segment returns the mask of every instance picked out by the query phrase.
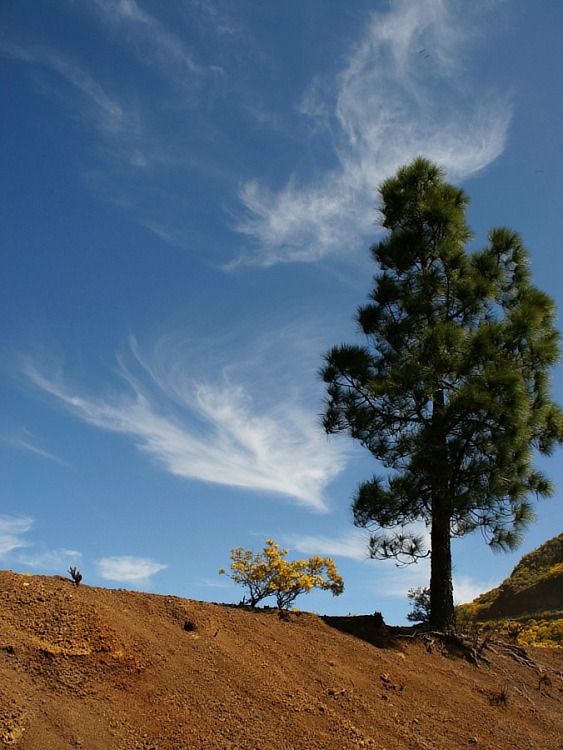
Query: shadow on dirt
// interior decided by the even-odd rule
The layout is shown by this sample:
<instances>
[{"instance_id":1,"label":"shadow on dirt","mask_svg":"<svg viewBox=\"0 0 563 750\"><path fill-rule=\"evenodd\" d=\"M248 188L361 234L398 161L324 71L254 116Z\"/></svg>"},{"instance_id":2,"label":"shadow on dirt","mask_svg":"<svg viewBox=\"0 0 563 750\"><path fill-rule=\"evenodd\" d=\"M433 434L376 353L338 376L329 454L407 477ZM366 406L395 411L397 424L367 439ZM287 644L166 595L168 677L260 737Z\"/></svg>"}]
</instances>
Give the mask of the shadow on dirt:
<instances>
[{"instance_id":1,"label":"shadow on dirt","mask_svg":"<svg viewBox=\"0 0 563 750\"><path fill-rule=\"evenodd\" d=\"M390 648L397 647L397 639L392 634L385 624L382 615L376 611L373 615L341 616L333 616L325 615L321 618L326 624L335 629L363 640L370 644L379 648Z\"/></svg>"}]
</instances>

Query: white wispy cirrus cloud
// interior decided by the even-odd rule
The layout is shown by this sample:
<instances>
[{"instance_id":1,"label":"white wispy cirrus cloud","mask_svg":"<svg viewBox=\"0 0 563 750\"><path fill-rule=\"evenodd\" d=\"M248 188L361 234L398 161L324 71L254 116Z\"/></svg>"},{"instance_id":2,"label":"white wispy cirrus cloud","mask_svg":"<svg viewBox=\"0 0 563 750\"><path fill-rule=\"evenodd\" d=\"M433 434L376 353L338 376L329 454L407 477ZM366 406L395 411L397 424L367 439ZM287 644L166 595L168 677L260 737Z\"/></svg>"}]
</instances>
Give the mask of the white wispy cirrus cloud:
<instances>
[{"instance_id":1,"label":"white wispy cirrus cloud","mask_svg":"<svg viewBox=\"0 0 563 750\"><path fill-rule=\"evenodd\" d=\"M365 34L352 51L332 87L334 97L329 109L326 100L329 84L314 78L300 105L300 111L313 119L327 136L330 132L338 167L304 184L295 173L281 190L273 191L256 179L242 183L239 195L245 210L235 229L249 238L250 246L229 268L244 263L265 266L292 261L312 262L336 252L348 254L364 244L366 236L373 235L377 185L399 167L420 154L443 165L452 179L462 179L481 170L502 153L511 116L510 100L499 92L472 89L470 83L464 80L460 63L477 26L464 16L459 4L447 0L393 1L388 12L374 12L367 25Z\"/></svg>"},{"instance_id":2,"label":"white wispy cirrus cloud","mask_svg":"<svg viewBox=\"0 0 563 750\"><path fill-rule=\"evenodd\" d=\"M147 82L148 77L141 68L135 81L122 76L122 65L107 66L105 52L102 59L82 54L82 50L56 48L50 39L39 45L27 42L24 35L0 36L0 54L28 65L37 88L63 106L73 119L86 126L94 147L80 154L85 182L104 200L110 201L169 244L178 247L188 247L184 198L178 196L177 173L203 169L208 175L212 168L196 150L187 147L185 135L191 124L186 112L197 110L212 95L213 86L208 83L223 79L222 66L200 64L186 39L169 28L135 0L85 0L79 3L68 4L76 13L86 17L90 27L95 23L102 27L101 43L109 43L109 53L125 60L133 60L161 76L161 84L156 88Z\"/></svg>"},{"instance_id":3,"label":"white wispy cirrus cloud","mask_svg":"<svg viewBox=\"0 0 563 750\"><path fill-rule=\"evenodd\" d=\"M234 379L242 374L242 367L235 364L222 368L222 375L216 380L189 377L189 351L182 356L172 347L158 346L150 360L140 355L136 342L132 339L128 362L121 358L120 373L128 388L109 397L98 397L85 394L65 383L60 373L47 374L31 361L22 364L22 371L30 382L53 397L76 417L101 429L123 434L171 474L188 479L287 496L313 510L326 510L323 494L324 487L344 469L346 449L336 441L327 441L319 426L317 414L304 406L299 394L289 386L285 392L279 378L275 386L256 383L256 361L244 364L253 368L253 393L264 390L266 394L257 405L243 383Z\"/></svg>"},{"instance_id":4,"label":"white wispy cirrus cloud","mask_svg":"<svg viewBox=\"0 0 563 750\"><path fill-rule=\"evenodd\" d=\"M366 531L356 530L342 536L335 538L311 535L287 535L284 542L293 549L303 554L345 558L360 561L369 560L369 552L368 547L369 535Z\"/></svg>"},{"instance_id":5,"label":"white wispy cirrus cloud","mask_svg":"<svg viewBox=\"0 0 563 750\"><path fill-rule=\"evenodd\" d=\"M83 557L81 552L71 549L62 548L54 550L33 552L19 556L18 561L20 564L51 573L62 573L67 570L70 565L77 565L81 563Z\"/></svg>"},{"instance_id":6,"label":"white wispy cirrus cloud","mask_svg":"<svg viewBox=\"0 0 563 750\"><path fill-rule=\"evenodd\" d=\"M0 51L5 55L32 64L43 66L58 74L76 89L84 95L87 106L83 113L97 129L108 135L114 135L124 130L131 131L131 117L117 97L112 96L105 91L101 84L97 81L73 59L57 50L44 45L24 46L4 41L0 44Z\"/></svg>"},{"instance_id":7,"label":"white wispy cirrus cloud","mask_svg":"<svg viewBox=\"0 0 563 750\"><path fill-rule=\"evenodd\" d=\"M233 228L246 238L246 248L222 268L229 270L241 264L269 266L282 262L313 262L336 254L345 260L365 247L367 237L373 236L377 185L400 165L421 154L443 164L452 179L463 179L490 164L503 150L512 111L506 93L471 85L462 63L477 32L476 18L483 28L487 4L481 0L462 6L453 0L391 0L389 10L374 12L366 21L365 30L332 80L317 73L294 106L312 125L312 136L325 139L336 166L328 170L321 165L311 178L291 173L282 189L272 189L260 179L243 180L238 193L240 214ZM186 111L203 110L216 98L214 82L236 75L239 48L216 42L226 31L221 8L206 32L234 67L228 71L197 54L190 38L204 50L205 34L196 32L201 13L210 13L203 5L194 17L194 4L186 14L194 28L172 29L136 0L87 0L72 7L100 23L120 52L157 72L168 85L156 94L140 77L134 87L115 70L90 73L91 62L49 46L0 41L0 53L58 74L72 88L56 87L74 117L87 122L99 137L98 164L85 173L90 186L171 245L191 248L184 200L178 200L178 172L214 174L225 183L223 169L213 162L211 143L218 122L203 120L210 127L192 131ZM263 113L256 102L251 109L276 137L280 112ZM185 143L193 138L206 147L192 149ZM166 113L166 127L155 112ZM179 136L172 135L174 118Z\"/></svg>"},{"instance_id":8,"label":"white wispy cirrus cloud","mask_svg":"<svg viewBox=\"0 0 563 750\"><path fill-rule=\"evenodd\" d=\"M0 40L0 54L43 69L57 75L66 86L56 86L58 96L75 118L86 124L101 139L99 152L110 167L110 172L126 167L138 175L139 170L147 166L147 136L144 131L143 118L137 104L133 105L124 97L113 92L109 93L106 88L79 63L77 59L47 45L22 45L4 40ZM94 172L88 179L95 185Z\"/></svg>"},{"instance_id":9,"label":"white wispy cirrus cloud","mask_svg":"<svg viewBox=\"0 0 563 750\"><path fill-rule=\"evenodd\" d=\"M0 558L17 549L28 546L28 542L24 539L24 535L28 533L33 525L33 519L29 517L21 517L13 515L0 515Z\"/></svg>"},{"instance_id":10,"label":"white wispy cirrus cloud","mask_svg":"<svg viewBox=\"0 0 563 750\"><path fill-rule=\"evenodd\" d=\"M159 20L145 10L134 0L90 0L90 5L94 7L105 23L121 33L125 32L126 36L133 45L140 59L145 63L155 65L167 72L173 73L177 83L182 81L178 78L178 74L200 74L204 72L204 68L195 61L194 56L178 36L167 30Z\"/></svg>"},{"instance_id":11,"label":"white wispy cirrus cloud","mask_svg":"<svg viewBox=\"0 0 563 750\"><path fill-rule=\"evenodd\" d=\"M0 443L7 445L13 448L33 454L63 466L69 466L64 460L42 447L34 437L27 429L22 427L17 431L11 434L6 434L0 435Z\"/></svg>"},{"instance_id":12,"label":"white wispy cirrus cloud","mask_svg":"<svg viewBox=\"0 0 563 750\"><path fill-rule=\"evenodd\" d=\"M167 565L155 561L149 558L144 558L133 556L109 556L104 557L97 561L96 566L98 574L100 577L106 580L136 584L146 583L152 576L168 567Z\"/></svg>"}]
</instances>

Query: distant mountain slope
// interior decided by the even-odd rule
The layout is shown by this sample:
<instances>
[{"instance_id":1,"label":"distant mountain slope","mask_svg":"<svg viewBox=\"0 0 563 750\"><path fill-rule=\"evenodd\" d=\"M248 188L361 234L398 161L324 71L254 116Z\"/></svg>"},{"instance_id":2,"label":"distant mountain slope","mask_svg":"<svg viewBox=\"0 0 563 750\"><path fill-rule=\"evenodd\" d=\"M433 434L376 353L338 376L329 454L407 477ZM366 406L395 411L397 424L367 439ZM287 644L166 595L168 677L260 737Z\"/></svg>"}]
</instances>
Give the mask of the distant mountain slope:
<instances>
[{"instance_id":1,"label":"distant mountain slope","mask_svg":"<svg viewBox=\"0 0 563 750\"><path fill-rule=\"evenodd\" d=\"M546 542L535 550L523 556L510 575L500 586L478 597L472 604L477 606L478 619L483 620L530 615L551 611L563 611L563 533Z\"/></svg>"},{"instance_id":2,"label":"distant mountain slope","mask_svg":"<svg viewBox=\"0 0 563 750\"><path fill-rule=\"evenodd\" d=\"M563 648L563 534L559 534L523 557L506 580L498 587L480 596L471 603L459 606L457 610L458 626L466 627L508 638L523 646L533 645Z\"/></svg>"}]
</instances>

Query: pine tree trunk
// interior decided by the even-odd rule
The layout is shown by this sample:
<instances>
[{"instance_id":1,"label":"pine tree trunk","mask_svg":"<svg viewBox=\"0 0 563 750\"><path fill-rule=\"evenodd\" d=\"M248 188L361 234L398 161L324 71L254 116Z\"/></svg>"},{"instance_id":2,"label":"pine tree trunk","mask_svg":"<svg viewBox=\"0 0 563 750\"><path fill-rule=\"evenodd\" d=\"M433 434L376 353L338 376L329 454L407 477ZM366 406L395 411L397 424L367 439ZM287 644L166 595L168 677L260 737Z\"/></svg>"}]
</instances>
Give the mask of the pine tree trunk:
<instances>
[{"instance_id":1,"label":"pine tree trunk","mask_svg":"<svg viewBox=\"0 0 563 750\"><path fill-rule=\"evenodd\" d=\"M431 515L431 565L430 588L430 625L434 630L445 631L453 629L455 624L455 615L453 597L451 549L451 511L447 473L448 458L446 436L443 420L445 397L443 389L439 387L434 394L432 415L433 493Z\"/></svg>"},{"instance_id":2,"label":"pine tree trunk","mask_svg":"<svg viewBox=\"0 0 563 750\"><path fill-rule=\"evenodd\" d=\"M430 609L431 609L430 622L432 629L444 632L453 629L455 624L455 615L453 595L451 549L450 520L447 514L440 513L440 508L433 509L432 514L431 543Z\"/></svg>"}]
</instances>

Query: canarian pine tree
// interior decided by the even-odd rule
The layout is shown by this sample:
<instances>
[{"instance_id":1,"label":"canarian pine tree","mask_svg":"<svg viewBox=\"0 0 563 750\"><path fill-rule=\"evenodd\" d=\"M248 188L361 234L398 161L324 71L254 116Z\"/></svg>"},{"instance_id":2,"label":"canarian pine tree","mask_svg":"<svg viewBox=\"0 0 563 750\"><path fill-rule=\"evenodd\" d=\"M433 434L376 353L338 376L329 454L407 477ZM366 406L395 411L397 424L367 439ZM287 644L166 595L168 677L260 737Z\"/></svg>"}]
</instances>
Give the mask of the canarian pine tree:
<instances>
[{"instance_id":1,"label":"canarian pine tree","mask_svg":"<svg viewBox=\"0 0 563 750\"><path fill-rule=\"evenodd\" d=\"M368 303L358 309L357 319L366 344L336 346L325 355L322 375L328 391L323 421L327 433L346 432L369 450L385 471L360 485L353 500L354 523L371 531L371 556L409 562L429 553L431 560L430 595L430 625L439 630L454 628L451 540L479 529L493 549L514 549L534 515L532 500L551 494L551 483L532 465L535 451L548 455L563 438L563 414L550 395L550 371L559 358L559 336L555 326L555 308L552 299L532 284L528 255L518 234L505 228L491 230L486 248L471 253L468 249L472 236L466 222L467 194L445 181L443 169L420 157L380 185L381 224L388 233L371 251L378 270ZM425 550L421 535L412 534L413 523L423 521L429 530L430 550Z\"/></svg>"}]
</instances>

